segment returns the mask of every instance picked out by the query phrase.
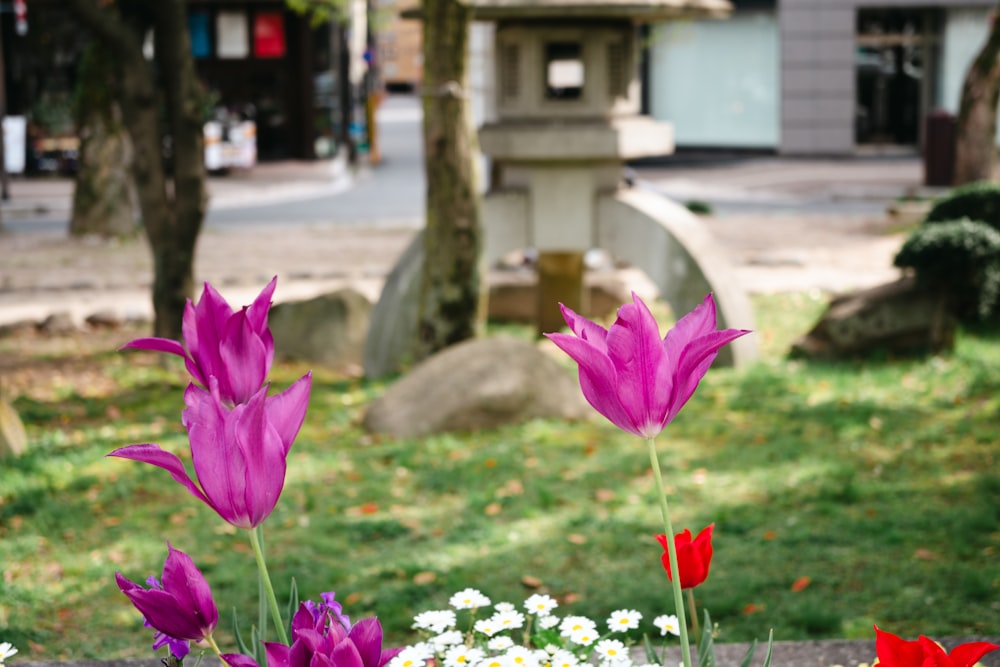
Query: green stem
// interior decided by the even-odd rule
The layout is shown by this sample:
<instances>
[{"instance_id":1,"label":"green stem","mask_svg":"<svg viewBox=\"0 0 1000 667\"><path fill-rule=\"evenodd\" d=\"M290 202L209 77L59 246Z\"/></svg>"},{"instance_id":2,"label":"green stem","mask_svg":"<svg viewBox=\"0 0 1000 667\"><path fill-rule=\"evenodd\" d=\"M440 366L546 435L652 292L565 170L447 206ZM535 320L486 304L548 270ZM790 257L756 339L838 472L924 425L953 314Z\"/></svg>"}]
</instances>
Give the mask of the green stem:
<instances>
[{"instance_id":1,"label":"green stem","mask_svg":"<svg viewBox=\"0 0 1000 667\"><path fill-rule=\"evenodd\" d=\"M671 581L680 634L680 641L684 667L692 667L691 653L684 607L684 603L680 580L680 575L673 530L670 518L667 496L664 486L656 448L655 438L647 438L648 449L665 530L667 549L670 562Z\"/></svg>"},{"instance_id":2,"label":"green stem","mask_svg":"<svg viewBox=\"0 0 1000 667\"><path fill-rule=\"evenodd\" d=\"M221 650L219 648L212 635L210 635L204 639L209 645L209 646L216 655L220 657L222 656Z\"/></svg>"},{"instance_id":3,"label":"green stem","mask_svg":"<svg viewBox=\"0 0 1000 667\"><path fill-rule=\"evenodd\" d=\"M691 617L692 631L696 641L700 641L700 630L696 605L693 588L686 589L688 605Z\"/></svg>"},{"instance_id":4,"label":"green stem","mask_svg":"<svg viewBox=\"0 0 1000 667\"><path fill-rule=\"evenodd\" d=\"M259 572L264 585L268 602L273 620L280 640L283 644L288 645L288 636L282 621L277 601L267 568L261 544L260 536L256 530L252 529L248 531L256 560Z\"/></svg>"}]
</instances>

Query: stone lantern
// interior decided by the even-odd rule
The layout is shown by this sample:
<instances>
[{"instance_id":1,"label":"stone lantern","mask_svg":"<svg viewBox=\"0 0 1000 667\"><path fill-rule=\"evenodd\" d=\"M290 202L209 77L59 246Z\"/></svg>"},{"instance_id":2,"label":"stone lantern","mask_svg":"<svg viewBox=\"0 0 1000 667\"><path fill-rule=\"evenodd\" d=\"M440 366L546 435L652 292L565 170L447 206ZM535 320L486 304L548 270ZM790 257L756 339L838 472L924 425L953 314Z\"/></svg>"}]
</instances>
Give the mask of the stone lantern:
<instances>
[{"instance_id":1,"label":"stone lantern","mask_svg":"<svg viewBox=\"0 0 1000 667\"><path fill-rule=\"evenodd\" d=\"M493 53L494 64L495 120L480 127L480 147L491 163L490 187L482 203L485 265L492 266L511 251L533 248L538 254L537 326L540 332L560 330L564 325L557 304L561 302L579 312L587 311L584 255L595 248L644 271L678 317L699 305L708 292L714 293L720 327L752 328L752 310L746 293L739 287L728 260L699 220L687 209L655 193L623 183L623 161L673 152L672 125L640 115L639 24L682 18L726 17L731 7L727 0L467 0L476 21L495 22ZM375 310L366 348L365 373L375 378L390 370L402 352L391 331L413 325L414 284L423 260L421 239L416 239L389 277ZM754 337L743 337L720 350L719 363L741 364L756 357Z\"/></svg>"},{"instance_id":2,"label":"stone lantern","mask_svg":"<svg viewBox=\"0 0 1000 667\"><path fill-rule=\"evenodd\" d=\"M494 39L496 120L483 126L478 134L482 151L493 163L490 189L483 202L486 260L491 263L512 249L531 247L538 252L537 330L550 332L565 326L556 305L561 302L578 311L587 311L587 292L584 287L584 254L590 249L601 249L646 271L678 315L692 309L708 291L714 291L721 318L727 326L750 326L749 302L726 275L727 267L699 222L685 210L651 193L630 189L621 184L624 160L673 153L672 125L640 115L639 49L637 24L671 19L727 15L730 5L724 0L471 0L477 21L495 21ZM745 345L732 353L736 358L752 356L752 347Z\"/></svg>"}]
</instances>

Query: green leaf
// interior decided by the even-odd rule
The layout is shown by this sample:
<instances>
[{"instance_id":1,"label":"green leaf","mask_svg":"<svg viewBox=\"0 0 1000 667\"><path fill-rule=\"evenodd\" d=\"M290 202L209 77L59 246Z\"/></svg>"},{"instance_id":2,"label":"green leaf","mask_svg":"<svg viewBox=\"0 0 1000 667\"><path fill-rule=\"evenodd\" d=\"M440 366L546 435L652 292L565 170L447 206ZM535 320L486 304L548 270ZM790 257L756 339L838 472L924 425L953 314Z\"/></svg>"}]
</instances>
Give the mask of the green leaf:
<instances>
[{"instance_id":1,"label":"green leaf","mask_svg":"<svg viewBox=\"0 0 1000 667\"><path fill-rule=\"evenodd\" d=\"M767 652L762 667L770 667L771 659L772 655L773 641L773 628L769 633L767 648Z\"/></svg>"},{"instance_id":2,"label":"green leaf","mask_svg":"<svg viewBox=\"0 0 1000 667\"><path fill-rule=\"evenodd\" d=\"M246 655L252 655L251 651L243 639L240 631L238 619L238 614L235 608L233 610L233 622L232 624L233 632L239 652Z\"/></svg>"},{"instance_id":3,"label":"green leaf","mask_svg":"<svg viewBox=\"0 0 1000 667\"><path fill-rule=\"evenodd\" d=\"M288 632L289 637L293 636L291 625L295 614L298 609L300 603L296 580L293 576L291 580L288 605L287 610L287 615L289 627Z\"/></svg>"},{"instance_id":4,"label":"green leaf","mask_svg":"<svg viewBox=\"0 0 1000 667\"><path fill-rule=\"evenodd\" d=\"M705 609L703 619L703 626L702 635L698 650L698 661L699 667L715 667L716 661L714 650L713 628L709 612Z\"/></svg>"},{"instance_id":5,"label":"green leaf","mask_svg":"<svg viewBox=\"0 0 1000 667\"><path fill-rule=\"evenodd\" d=\"M648 634L643 634L643 642L647 660L648 663L658 665L662 664L657 655L654 647L650 639Z\"/></svg>"},{"instance_id":6,"label":"green leaf","mask_svg":"<svg viewBox=\"0 0 1000 667\"><path fill-rule=\"evenodd\" d=\"M753 657L757 645L757 641L755 638L750 644L746 653L743 659L740 664L740 667L749 667Z\"/></svg>"}]
</instances>

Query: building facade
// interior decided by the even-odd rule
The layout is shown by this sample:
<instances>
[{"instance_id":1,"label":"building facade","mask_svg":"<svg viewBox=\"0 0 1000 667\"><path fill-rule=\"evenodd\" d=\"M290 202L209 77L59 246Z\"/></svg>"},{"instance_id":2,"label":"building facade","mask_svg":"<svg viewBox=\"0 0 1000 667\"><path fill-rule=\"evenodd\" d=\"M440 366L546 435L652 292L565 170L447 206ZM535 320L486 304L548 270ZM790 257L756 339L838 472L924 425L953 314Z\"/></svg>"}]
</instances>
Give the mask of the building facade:
<instances>
[{"instance_id":1,"label":"building facade","mask_svg":"<svg viewBox=\"0 0 1000 667\"><path fill-rule=\"evenodd\" d=\"M729 20L679 22L658 26L650 35L648 55L648 111L656 118L674 123L678 148L759 149L787 155L837 155L919 148L923 144L926 116L937 109L956 114L965 71L986 39L994 0L737 0Z\"/></svg>"}]
</instances>

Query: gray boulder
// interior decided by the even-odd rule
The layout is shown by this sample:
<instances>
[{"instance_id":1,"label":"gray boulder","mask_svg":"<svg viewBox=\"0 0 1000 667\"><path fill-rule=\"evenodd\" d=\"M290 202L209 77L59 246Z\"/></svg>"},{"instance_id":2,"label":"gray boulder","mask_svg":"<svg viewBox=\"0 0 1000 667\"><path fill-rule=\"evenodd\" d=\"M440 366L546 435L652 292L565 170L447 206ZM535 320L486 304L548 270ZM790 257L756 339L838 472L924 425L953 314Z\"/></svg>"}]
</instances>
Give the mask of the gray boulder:
<instances>
[{"instance_id":1,"label":"gray boulder","mask_svg":"<svg viewBox=\"0 0 1000 667\"><path fill-rule=\"evenodd\" d=\"M357 371L360 367L364 344L370 320L372 306L366 297L356 290L346 288L308 300L279 303L272 308L268 317L275 344L275 355L281 358L308 361L346 370Z\"/></svg>"},{"instance_id":2,"label":"gray boulder","mask_svg":"<svg viewBox=\"0 0 1000 667\"><path fill-rule=\"evenodd\" d=\"M827 310L813 328L794 343L791 352L793 356L830 359L855 357L878 351L893 354L935 353L953 348L956 323L943 296L920 288L912 277L905 277L894 282L832 298Z\"/></svg>"},{"instance_id":3,"label":"gray boulder","mask_svg":"<svg viewBox=\"0 0 1000 667\"><path fill-rule=\"evenodd\" d=\"M388 388L385 393L370 406L364 417L364 425L369 431L401 437L416 437L434 433L486 429L536 418L581 419L593 412L582 396L575 374L530 342L509 337L493 337L461 343L430 357Z\"/></svg>"},{"instance_id":4,"label":"gray boulder","mask_svg":"<svg viewBox=\"0 0 1000 667\"><path fill-rule=\"evenodd\" d=\"M14 408L5 401L0 400L0 458L5 458L11 456L20 456L27 449L27 436L23 424Z\"/></svg>"}]
</instances>

